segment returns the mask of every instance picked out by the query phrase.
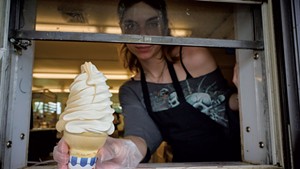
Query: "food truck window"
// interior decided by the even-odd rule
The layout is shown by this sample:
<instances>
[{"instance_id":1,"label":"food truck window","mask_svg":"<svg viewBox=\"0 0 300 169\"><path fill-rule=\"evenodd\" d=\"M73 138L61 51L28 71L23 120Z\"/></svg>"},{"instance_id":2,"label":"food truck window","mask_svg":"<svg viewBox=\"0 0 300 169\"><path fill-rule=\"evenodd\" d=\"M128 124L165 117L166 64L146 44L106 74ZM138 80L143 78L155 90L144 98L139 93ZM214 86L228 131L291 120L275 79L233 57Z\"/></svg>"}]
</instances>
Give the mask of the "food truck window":
<instances>
[{"instance_id":1,"label":"food truck window","mask_svg":"<svg viewBox=\"0 0 300 169\"><path fill-rule=\"evenodd\" d=\"M241 123L241 137L243 161L258 164L270 164L274 163L276 158L270 158L274 146L268 137L273 134L269 130L269 120L268 93L266 83L264 60L265 56L263 40L261 6L263 2L252 0L242 3L235 1L228 3L221 2L166 0L167 8L167 18L159 17L148 21L143 25L127 20L121 23L122 15L118 16L117 10L118 0L105 0L75 1L67 0L63 1L55 0L36 0L36 10L31 12L25 11L30 14L22 16L25 18L35 16L33 28L21 26L16 32L15 39L28 39L35 40L36 50L37 51L40 44L47 48L47 43L51 41L48 47L51 51L51 43L58 41L56 44L63 43L60 41L77 41L63 45L73 44L79 46L78 43L93 44L90 46L98 46L107 45L111 47L117 46L121 43L138 43L170 45L197 46L208 47L216 57L217 61L231 86L232 71L235 63L239 62L240 82L239 91ZM98 60L105 59L109 59L105 54L99 52ZM165 29L157 29L165 26L166 22L169 29L167 33L159 32ZM39 57L36 52L35 57L37 61L41 58L48 55L45 53ZM82 63L83 60L89 58L78 58L74 57L71 62L77 59ZM71 56L60 57L52 56L57 59L64 60ZM62 45L58 51L64 53L64 48ZM141 26L147 28L145 32L142 32ZM85 54L89 55L89 50L85 50ZM24 5L26 9L29 5ZM25 22L24 25L29 24ZM122 27L123 35L121 32Z\"/></svg>"},{"instance_id":2,"label":"food truck window","mask_svg":"<svg viewBox=\"0 0 300 169\"><path fill-rule=\"evenodd\" d=\"M109 1L105 0L97 1L93 0L89 1L72 1L70 0L60 1L37 0L37 10L35 30L38 31L48 31L71 32L94 33L121 34L118 12L117 10L118 0ZM165 23L170 29L170 36L179 37L209 38L226 39L236 39L235 34L234 15L237 4L228 3L208 2L194 1L166 0L167 9L166 13L160 15L168 15L166 16L161 16L166 20L157 20L160 18L157 18L147 23L148 27L155 24L157 21L162 27ZM131 31L124 30L124 33L131 34L139 34L138 29L138 25L134 25L134 31L131 23ZM129 23L121 23L123 27L127 24L127 29Z\"/></svg>"}]
</instances>

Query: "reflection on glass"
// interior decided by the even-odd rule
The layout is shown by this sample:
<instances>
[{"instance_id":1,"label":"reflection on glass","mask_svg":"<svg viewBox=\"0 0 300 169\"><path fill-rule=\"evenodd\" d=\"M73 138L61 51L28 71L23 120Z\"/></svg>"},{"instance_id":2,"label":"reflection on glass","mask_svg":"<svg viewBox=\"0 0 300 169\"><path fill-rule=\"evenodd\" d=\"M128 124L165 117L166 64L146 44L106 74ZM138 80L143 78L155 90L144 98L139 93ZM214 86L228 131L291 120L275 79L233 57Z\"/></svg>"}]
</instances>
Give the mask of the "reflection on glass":
<instances>
[{"instance_id":1,"label":"reflection on glass","mask_svg":"<svg viewBox=\"0 0 300 169\"><path fill-rule=\"evenodd\" d=\"M117 5L118 5L118 0L91 0L87 1L79 0L74 1L70 0L61 1L57 0L38 0L37 5L36 30L41 31L81 32L116 34L121 34L121 27L124 33L131 34L165 35L163 31L164 23L168 23L169 31L167 35L184 37L210 38L227 39L235 39L234 34L234 9L236 8L236 4L227 3L205 2L194 1L166 0L167 20L162 18L163 14L156 15L145 23L126 21L122 18L120 19L124 22L119 21ZM146 28L146 32L141 34L142 28ZM138 17L142 15L134 15Z\"/></svg>"},{"instance_id":2,"label":"reflection on glass","mask_svg":"<svg viewBox=\"0 0 300 169\"><path fill-rule=\"evenodd\" d=\"M61 103L57 102L57 96L56 94L49 91L50 90L44 89L46 90L35 92L33 92L32 97L32 128L55 128L55 126L57 119L57 115L61 113Z\"/></svg>"}]
</instances>

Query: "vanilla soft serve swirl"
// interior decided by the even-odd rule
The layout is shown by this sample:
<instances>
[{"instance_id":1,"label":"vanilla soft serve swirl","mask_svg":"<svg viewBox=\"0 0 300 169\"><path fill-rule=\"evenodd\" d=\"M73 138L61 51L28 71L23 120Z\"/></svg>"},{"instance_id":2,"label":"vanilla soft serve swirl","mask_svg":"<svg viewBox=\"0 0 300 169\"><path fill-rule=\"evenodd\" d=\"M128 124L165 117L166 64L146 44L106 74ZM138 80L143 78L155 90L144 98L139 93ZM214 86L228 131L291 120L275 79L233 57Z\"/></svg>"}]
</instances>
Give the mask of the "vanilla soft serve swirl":
<instances>
[{"instance_id":1,"label":"vanilla soft serve swirl","mask_svg":"<svg viewBox=\"0 0 300 169\"><path fill-rule=\"evenodd\" d=\"M114 120L113 113L114 111L111 107L112 103L110 99L112 95L109 91L109 87L106 83L106 77L90 62L85 62L85 64L81 65L81 74L78 75L73 82L70 87L70 93L67 101L65 110L60 116L59 120L56 125L57 130L60 132L64 130L68 131L70 133L81 133L85 132L100 133L106 133L109 135L114 132L113 118Z\"/></svg>"}]
</instances>

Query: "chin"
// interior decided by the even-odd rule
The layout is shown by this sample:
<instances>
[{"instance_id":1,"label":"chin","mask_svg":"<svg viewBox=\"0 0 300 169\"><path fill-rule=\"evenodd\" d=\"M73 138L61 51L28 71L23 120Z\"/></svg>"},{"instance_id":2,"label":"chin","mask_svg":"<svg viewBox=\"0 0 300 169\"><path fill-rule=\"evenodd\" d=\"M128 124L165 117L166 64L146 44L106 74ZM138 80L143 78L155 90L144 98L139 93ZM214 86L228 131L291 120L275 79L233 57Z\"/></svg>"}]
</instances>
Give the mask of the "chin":
<instances>
[{"instance_id":1,"label":"chin","mask_svg":"<svg viewBox=\"0 0 300 169\"><path fill-rule=\"evenodd\" d=\"M152 58L153 54L147 53L148 54L144 53L142 54L138 54L137 56L139 60L147 60Z\"/></svg>"}]
</instances>

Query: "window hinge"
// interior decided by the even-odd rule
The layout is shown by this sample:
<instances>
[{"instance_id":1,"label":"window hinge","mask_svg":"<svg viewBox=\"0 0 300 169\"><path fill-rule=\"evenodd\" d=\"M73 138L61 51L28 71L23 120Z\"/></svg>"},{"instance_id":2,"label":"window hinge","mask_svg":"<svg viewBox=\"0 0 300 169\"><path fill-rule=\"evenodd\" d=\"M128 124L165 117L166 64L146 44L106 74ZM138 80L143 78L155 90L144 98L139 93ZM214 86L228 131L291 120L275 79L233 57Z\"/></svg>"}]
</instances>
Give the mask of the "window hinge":
<instances>
[{"instance_id":1,"label":"window hinge","mask_svg":"<svg viewBox=\"0 0 300 169\"><path fill-rule=\"evenodd\" d=\"M18 54L22 54L22 50L27 50L27 47L30 46L31 46L31 41L29 40L17 40L13 38L10 38L10 42L13 44L14 48Z\"/></svg>"}]
</instances>

